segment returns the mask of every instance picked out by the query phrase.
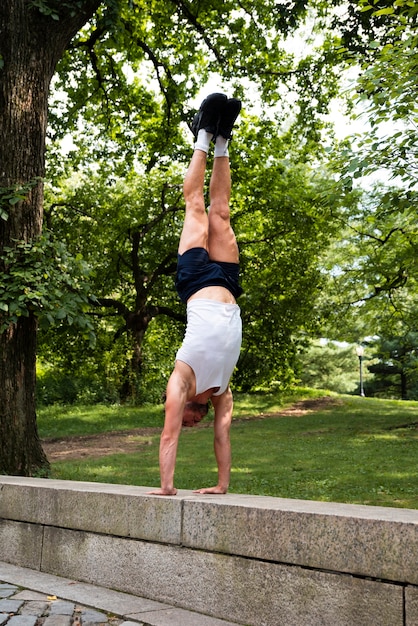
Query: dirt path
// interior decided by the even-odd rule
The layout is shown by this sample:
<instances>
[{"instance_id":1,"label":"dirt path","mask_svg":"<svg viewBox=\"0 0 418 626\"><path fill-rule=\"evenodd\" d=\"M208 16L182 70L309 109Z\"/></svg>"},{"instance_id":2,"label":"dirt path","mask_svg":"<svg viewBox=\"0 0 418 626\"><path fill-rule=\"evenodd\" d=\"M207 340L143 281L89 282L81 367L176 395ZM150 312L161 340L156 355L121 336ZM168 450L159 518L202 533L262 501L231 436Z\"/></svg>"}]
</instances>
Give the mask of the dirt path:
<instances>
[{"instance_id":1,"label":"dirt path","mask_svg":"<svg viewBox=\"0 0 418 626\"><path fill-rule=\"evenodd\" d=\"M88 457L96 458L112 454L129 453L137 452L151 443L153 437L161 432L161 428L139 428L125 431L110 432L94 435L65 437L57 439L43 439L42 443L45 453L50 461L83 459ZM276 413L267 413L252 417L234 420L235 423L250 420L266 419L266 417L301 416L313 411L320 410L342 402L329 396L315 399L300 401L288 408ZM196 425L195 428L207 428L212 424L207 422Z\"/></svg>"}]
</instances>

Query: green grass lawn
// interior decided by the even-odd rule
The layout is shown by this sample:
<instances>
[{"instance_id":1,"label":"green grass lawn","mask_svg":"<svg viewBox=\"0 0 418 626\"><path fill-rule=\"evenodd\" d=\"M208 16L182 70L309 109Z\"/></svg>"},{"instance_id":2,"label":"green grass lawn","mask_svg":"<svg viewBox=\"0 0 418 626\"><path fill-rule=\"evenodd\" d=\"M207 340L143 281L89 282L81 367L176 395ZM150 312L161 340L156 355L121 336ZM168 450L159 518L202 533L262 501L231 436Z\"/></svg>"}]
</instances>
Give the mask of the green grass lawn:
<instances>
[{"instance_id":1,"label":"green grass lawn","mask_svg":"<svg viewBox=\"0 0 418 626\"><path fill-rule=\"evenodd\" d=\"M307 390L296 390L294 395L285 398L274 394L252 394L236 396L232 429L233 463L230 492L397 507L418 508L418 402L387 401L349 396L334 396L336 403L300 416L271 416L296 400L324 394ZM163 423L162 407L96 407L50 407L39 411L39 428L41 437L59 437L154 426L161 427ZM52 463L52 477L56 478L151 486L159 485L158 456L159 433L146 437L140 451L134 454L117 454L105 457ZM176 470L176 486L185 490L216 484L216 465L213 454L213 429L209 428L183 429L179 445ZM263 419L250 419L262 413Z\"/></svg>"}]
</instances>

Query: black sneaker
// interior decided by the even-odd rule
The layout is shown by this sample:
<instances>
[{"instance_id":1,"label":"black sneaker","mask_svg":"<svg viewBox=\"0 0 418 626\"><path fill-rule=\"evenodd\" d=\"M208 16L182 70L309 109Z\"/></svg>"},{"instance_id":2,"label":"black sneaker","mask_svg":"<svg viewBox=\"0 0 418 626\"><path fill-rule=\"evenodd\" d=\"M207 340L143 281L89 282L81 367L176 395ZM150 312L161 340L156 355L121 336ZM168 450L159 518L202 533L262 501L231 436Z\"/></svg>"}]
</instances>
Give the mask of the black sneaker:
<instances>
[{"instance_id":1,"label":"black sneaker","mask_svg":"<svg viewBox=\"0 0 418 626\"><path fill-rule=\"evenodd\" d=\"M199 110L196 114L190 127L195 139L197 139L198 131L203 128L204 129L215 136L218 132L218 127L221 113L227 102L227 96L220 93L213 93L206 98L202 103Z\"/></svg>"},{"instance_id":2,"label":"black sneaker","mask_svg":"<svg viewBox=\"0 0 418 626\"><path fill-rule=\"evenodd\" d=\"M217 134L223 137L228 140L232 138L232 129L237 118L241 110L241 101L235 98L230 98L232 99L228 99L224 106L220 119Z\"/></svg>"}]
</instances>

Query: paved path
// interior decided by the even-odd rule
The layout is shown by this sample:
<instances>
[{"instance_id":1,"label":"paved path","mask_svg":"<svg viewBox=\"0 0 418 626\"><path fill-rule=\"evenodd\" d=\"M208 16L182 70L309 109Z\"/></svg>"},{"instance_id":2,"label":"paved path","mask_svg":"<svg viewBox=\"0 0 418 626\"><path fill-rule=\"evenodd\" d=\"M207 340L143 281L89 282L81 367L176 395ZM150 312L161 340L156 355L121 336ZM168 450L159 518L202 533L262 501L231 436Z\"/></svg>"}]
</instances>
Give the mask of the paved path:
<instances>
[{"instance_id":1,"label":"paved path","mask_svg":"<svg viewBox=\"0 0 418 626\"><path fill-rule=\"evenodd\" d=\"M0 626L238 626L233 623L167 605L163 603L44 573L12 565L0 561Z\"/></svg>"}]
</instances>

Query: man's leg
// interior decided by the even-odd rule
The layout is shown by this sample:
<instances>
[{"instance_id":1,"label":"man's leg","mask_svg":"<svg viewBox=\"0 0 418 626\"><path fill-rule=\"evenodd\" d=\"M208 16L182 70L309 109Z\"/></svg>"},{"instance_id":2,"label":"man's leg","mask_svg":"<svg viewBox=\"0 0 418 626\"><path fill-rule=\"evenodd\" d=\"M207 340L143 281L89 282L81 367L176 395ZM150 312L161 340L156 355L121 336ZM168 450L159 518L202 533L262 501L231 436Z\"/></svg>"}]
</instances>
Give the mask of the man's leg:
<instances>
[{"instance_id":1,"label":"man's leg","mask_svg":"<svg viewBox=\"0 0 418 626\"><path fill-rule=\"evenodd\" d=\"M231 190L231 179L228 146L229 141L232 136L232 129L241 109L241 102L233 97L227 101L222 108L218 128L218 132L215 143L214 164L210 184L210 198L208 251L211 259L217 261L239 263L239 254L236 239L230 223L230 210L229 205Z\"/></svg>"},{"instance_id":2,"label":"man's leg","mask_svg":"<svg viewBox=\"0 0 418 626\"><path fill-rule=\"evenodd\" d=\"M185 219L179 245L179 254L183 254L187 250L194 247L202 247L208 250L208 220L204 200L204 184L207 156L211 140L217 131L221 111L227 101L225 94L214 93L207 97L202 103L200 108L193 121L191 128L196 140L194 153L184 180L183 190L186 206Z\"/></svg>"},{"instance_id":3,"label":"man's leg","mask_svg":"<svg viewBox=\"0 0 418 626\"><path fill-rule=\"evenodd\" d=\"M208 246L209 255L211 260L218 261L235 263L239 263L239 254L236 239L230 223L230 211L229 204L231 189L231 183L229 157L223 156L214 158L214 162L210 185L209 235Z\"/></svg>"},{"instance_id":4,"label":"man's leg","mask_svg":"<svg viewBox=\"0 0 418 626\"><path fill-rule=\"evenodd\" d=\"M206 152L196 149L193 154L191 161L184 180L183 191L186 205L184 222L179 244L179 254L183 254L187 250L194 247L202 247L208 250L208 219L205 207L203 191L207 157Z\"/></svg>"}]
</instances>

